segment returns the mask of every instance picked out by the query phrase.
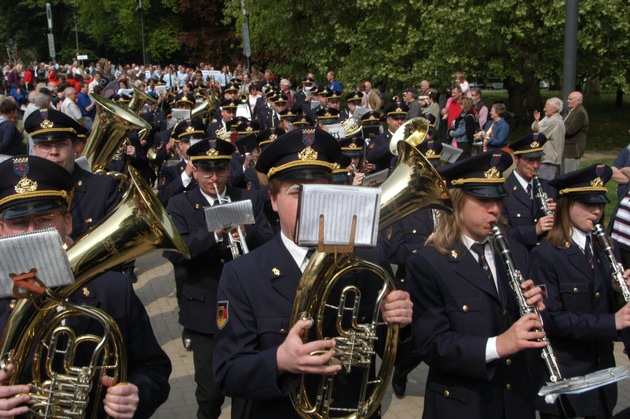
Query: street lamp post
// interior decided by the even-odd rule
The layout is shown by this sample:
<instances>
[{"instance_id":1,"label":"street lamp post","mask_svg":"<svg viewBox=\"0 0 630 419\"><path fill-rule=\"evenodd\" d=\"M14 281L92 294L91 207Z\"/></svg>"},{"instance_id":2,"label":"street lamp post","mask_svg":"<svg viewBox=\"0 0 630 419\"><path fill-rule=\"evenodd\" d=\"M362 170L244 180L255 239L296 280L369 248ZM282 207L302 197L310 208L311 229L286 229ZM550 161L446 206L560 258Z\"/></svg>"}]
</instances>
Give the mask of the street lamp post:
<instances>
[{"instance_id":1,"label":"street lamp post","mask_svg":"<svg viewBox=\"0 0 630 419\"><path fill-rule=\"evenodd\" d=\"M145 42L144 23L143 14L144 16L143 9L143 0L138 0L137 3L136 10L140 13L141 33L142 51L143 61L143 65L146 65L146 59Z\"/></svg>"},{"instance_id":2,"label":"street lamp post","mask_svg":"<svg viewBox=\"0 0 630 419\"><path fill-rule=\"evenodd\" d=\"M251 75L251 65L250 61L251 51L249 31L249 15L248 10L246 6L246 0L241 0L242 11L247 21L243 25L243 52L247 59L247 70L249 75Z\"/></svg>"}]
</instances>

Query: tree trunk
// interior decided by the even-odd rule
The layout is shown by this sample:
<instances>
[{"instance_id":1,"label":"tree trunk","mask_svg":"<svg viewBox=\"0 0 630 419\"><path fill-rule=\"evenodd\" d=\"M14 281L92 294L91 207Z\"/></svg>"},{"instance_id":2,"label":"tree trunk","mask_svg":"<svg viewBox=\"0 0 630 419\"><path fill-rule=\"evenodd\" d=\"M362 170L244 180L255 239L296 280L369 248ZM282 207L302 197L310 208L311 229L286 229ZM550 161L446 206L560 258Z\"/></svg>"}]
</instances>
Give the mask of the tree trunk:
<instances>
[{"instance_id":1,"label":"tree trunk","mask_svg":"<svg viewBox=\"0 0 630 419\"><path fill-rule=\"evenodd\" d=\"M513 77L506 77L506 84L508 95L507 109L515 115L521 123L526 124L530 123L533 119L533 110L537 109L542 112L543 104L541 97L539 84L540 80L534 77L533 74L525 74L523 82L517 82Z\"/></svg>"},{"instance_id":2,"label":"tree trunk","mask_svg":"<svg viewBox=\"0 0 630 419\"><path fill-rule=\"evenodd\" d=\"M596 77L587 77L585 84L584 94L587 96L599 96L600 94L599 87L600 83L599 76L594 76Z\"/></svg>"},{"instance_id":3,"label":"tree trunk","mask_svg":"<svg viewBox=\"0 0 630 419\"><path fill-rule=\"evenodd\" d=\"M618 109L622 109L623 101L623 91L621 87L618 87L616 94L615 107Z\"/></svg>"}]
</instances>

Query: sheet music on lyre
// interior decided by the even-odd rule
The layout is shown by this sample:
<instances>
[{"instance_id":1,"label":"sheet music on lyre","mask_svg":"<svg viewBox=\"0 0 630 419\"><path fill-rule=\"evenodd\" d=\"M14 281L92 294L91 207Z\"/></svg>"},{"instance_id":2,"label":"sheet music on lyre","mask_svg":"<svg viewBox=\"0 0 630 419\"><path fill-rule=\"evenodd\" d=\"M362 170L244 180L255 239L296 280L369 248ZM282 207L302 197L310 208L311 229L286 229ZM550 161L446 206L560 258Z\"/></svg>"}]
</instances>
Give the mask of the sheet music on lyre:
<instances>
[{"instance_id":1,"label":"sheet music on lyre","mask_svg":"<svg viewBox=\"0 0 630 419\"><path fill-rule=\"evenodd\" d=\"M350 244L350 239L353 215L357 215L354 246L359 247L375 247L377 240L381 192L379 188L373 188L343 185L304 184L302 188L298 208L298 218L296 223L297 235L296 233L297 243L301 246L317 246L319 239L320 214L324 216L324 237L323 245L334 246L342 246Z\"/></svg>"},{"instance_id":2,"label":"sheet music on lyre","mask_svg":"<svg viewBox=\"0 0 630 419\"><path fill-rule=\"evenodd\" d=\"M248 199L240 201L221 204L216 204L213 206L204 207L204 211L206 219L206 223L208 231L214 231L220 229L228 228L233 226L247 224L253 224L255 220L252 201Z\"/></svg>"},{"instance_id":3,"label":"sheet music on lyre","mask_svg":"<svg viewBox=\"0 0 630 419\"><path fill-rule=\"evenodd\" d=\"M52 227L44 230L7 236L0 238L0 252L3 256L0 260L0 297L5 297L13 295L13 281L9 274L19 275L27 273L33 268L37 269L36 276L49 288L70 284L74 282L74 277L71 266L58 231Z\"/></svg>"}]
</instances>

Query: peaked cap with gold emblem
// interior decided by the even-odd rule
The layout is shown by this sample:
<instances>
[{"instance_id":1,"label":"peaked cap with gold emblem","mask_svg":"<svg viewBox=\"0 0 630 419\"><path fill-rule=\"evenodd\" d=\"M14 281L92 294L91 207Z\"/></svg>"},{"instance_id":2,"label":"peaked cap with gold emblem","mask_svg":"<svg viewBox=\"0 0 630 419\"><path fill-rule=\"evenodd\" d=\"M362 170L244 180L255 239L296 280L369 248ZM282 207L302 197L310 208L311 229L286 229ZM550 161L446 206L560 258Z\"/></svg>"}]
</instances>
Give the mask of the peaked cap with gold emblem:
<instances>
[{"instance_id":1,"label":"peaked cap with gold emblem","mask_svg":"<svg viewBox=\"0 0 630 419\"><path fill-rule=\"evenodd\" d=\"M395 103L386 108L384 112L387 117L398 119L404 119L407 114L409 109L407 105L403 103Z\"/></svg>"},{"instance_id":2,"label":"peaked cap with gold emblem","mask_svg":"<svg viewBox=\"0 0 630 419\"><path fill-rule=\"evenodd\" d=\"M348 137L338 140L343 154L350 157L353 157L362 155L364 151L364 146L365 140L361 137Z\"/></svg>"},{"instance_id":3,"label":"peaked cap with gold emblem","mask_svg":"<svg viewBox=\"0 0 630 419\"><path fill-rule=\"evenodd\" d=\"M605 185L612 178L612 170L609 166L602 164L595 164L586 168L570 172L556 178L548 182L549 185L557 189L559 199L565 197L571 197L588 204L604 204L610 202L607 196L607 189Z\"/></svg>"},{"instance_id":4,"label":"peaked cap with gold emblem","mask_svg":"<svg viewBox=\"0 0 630 419\"><path fill-rule=\"evenodd\" d=\"M256 167L257 171L267 175L271 178L299 180L306 180L326 178L330 178L334 164L338 161L341 150L338 141L330 134L323 130L313 127L305 127L288 132L279 137L260 154Z\"/></svg>"},{"instance_id":5,"label":"peaked cap with gold emblem","mask_svg":"<svg viewBox=\"0 0 630 419\"><path fill-rule=\"evenodd\" d=\"M431 140L424 141L418 144L417 148L429 161L432 165L436 167L440 165L440 161L441 155L443 148L442 142L437 140L429 139Z\"/></svg>"},{"instance_id":6,"label":"peaked cap with gold emblem","mask_svg":"<svg viewBox=\"0 0 630 419\"><path fill-rule=\"evenodd\" d=\"M188 142L192 139L198 140L202 139L206 137L206 133L204 125L201 119L196 118L191 120L184 120L179 122L173 130L172 137L174 137L175 141Z\"/></svg>"},{"instance_id":7,"label":"peaked cap with gold emblem","mask_svg":"<svg viewBox=\"0 0 630 419\"><path fill-rule=\"evenodd\" d=\"M337 123L339 118L340 111L338 109L327 107L325 107L320 109L316 112L317 118L319 122L326 125L331 124Z\"/></svg>"},{"instance_id":8,"label":"peaked cap with gold emblem","mask_svg":"<svg viewBox=\"0 0 630 419\"><path fill-rule=\"evenodd\" d=\"M59 141L69 139L73 142L85 139L86 129L78 122L71 117L55 109L49 108L47 109L40 109L33 112L28 116L24 123L24 128L31 137L34 143L53 141Z\"/></svg>"},{"instance_id":9,"label":"peaked cap with gold emblem","mask_svg":"<svg viewBox=\"0 0 630 419\"><path fill-rule=\"evenodd\" d=\"M544 155L544 145L547 141L547 137L543 134L535 133L530 133L509 145L510 149L512 150L514 155L525 158L532 158L530 159L541 157Z\"/></svg>"},{"instance_id":10,"label":"peaked cap with gold emblem","mask_svg":"<svg viewBox=\"0 0 630 419\"><path fill-rule=\"evenodd\" d=\"M11 157L0 164L0 214L3 219L20 217L66 206L71 202L74 183L71 174L61 166L46 159L34 156L22 155Z\"/></svg>"},{"instance_id":11,"label":"peaked cap with gold emblem","mask_svg":"<svg viewBox=\"0 0 630 419\"><path fill-rule=\"evenodd\" d=\"M190 157L192 162L196 167L215 168L224 167L228 165L235 150L235 146L231 142L215 138L207 138L196 143L187 150L187 153Z\"/></svg>"},{"instance_id":12,"label":"peaked cap with gold emblem","mask_svg":"<svg viewBox=\"0 0 630 419\"><path fill-rule=\"evenodd\" d=\"M471 157L437 169L439 173L446 181L448 188L460 188L470 194L481 197L494 198L501 198L507 196L508 194L504 187L505 178L502 173L512 165L512 158L509 153L501 150L494 150L481 153Z\"/></svg>"}]
</instances>

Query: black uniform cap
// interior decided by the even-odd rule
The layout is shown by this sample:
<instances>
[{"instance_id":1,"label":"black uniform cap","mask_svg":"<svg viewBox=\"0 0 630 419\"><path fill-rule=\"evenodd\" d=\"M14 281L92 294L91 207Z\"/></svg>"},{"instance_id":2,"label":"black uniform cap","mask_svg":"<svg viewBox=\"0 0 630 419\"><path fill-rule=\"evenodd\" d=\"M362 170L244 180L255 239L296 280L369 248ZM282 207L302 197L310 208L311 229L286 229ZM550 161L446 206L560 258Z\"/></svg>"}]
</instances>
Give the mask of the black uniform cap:
<instances>
[{"instance_id":1,"label":"black uniform cap","mask_svg":"<svg viewBox=\"0 0 630 419\"><path fill-rule=\"evenodd\" d=\"M548 182L549 185L557 189L559 199L565 197L572 197L582 202L589 204L604 204L610 202L607 196L607 189L605 185L612 178L612 170L609 166L602 164L595 164L586 168L570 172L556 178Z\"/></svg>"},{"instance_id":2,"label":"black uniform cap","mask_svg":"<svg viewBox=\"0 0 630 419\"><path fill-rule=\"evenodd\" d=\"M494 198L501 198L507 196L508 194L504 187L505 178L502 173L512 165L512 158L509 153L501 150L482 152L471 157L437 169L439 173L446 181L448 188L460 188L470 194L481 197Z\"/></svg>"}]
</instances>

